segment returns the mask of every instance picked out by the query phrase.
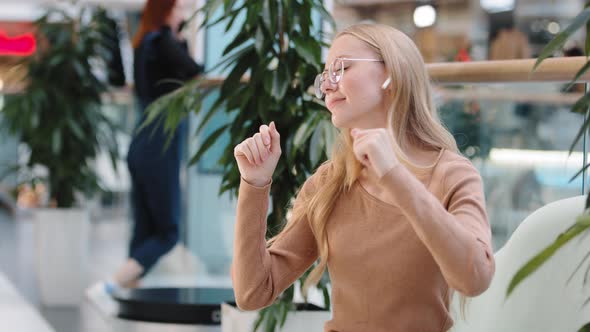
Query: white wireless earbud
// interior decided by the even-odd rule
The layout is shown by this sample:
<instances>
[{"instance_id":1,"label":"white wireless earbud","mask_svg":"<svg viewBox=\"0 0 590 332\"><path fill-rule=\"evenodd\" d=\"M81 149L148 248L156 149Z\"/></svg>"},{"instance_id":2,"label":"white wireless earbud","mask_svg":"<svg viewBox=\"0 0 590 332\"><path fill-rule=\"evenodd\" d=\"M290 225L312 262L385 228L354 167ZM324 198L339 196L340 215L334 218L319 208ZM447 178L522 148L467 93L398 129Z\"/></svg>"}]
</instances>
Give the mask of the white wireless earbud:
<instances>
[{"instance_id":1,"label":"white wireless earbud","mask_svg":"<svg viewBox=\"0 0 590 332\"><path fill-rule=\"evenodd\" d=\"M386 79L388 80L385 80L381 87L382 89L383 90L384 90L390 85L391 81L391 77L390 77L388 78Z\"/></svg>"}]
</instances>

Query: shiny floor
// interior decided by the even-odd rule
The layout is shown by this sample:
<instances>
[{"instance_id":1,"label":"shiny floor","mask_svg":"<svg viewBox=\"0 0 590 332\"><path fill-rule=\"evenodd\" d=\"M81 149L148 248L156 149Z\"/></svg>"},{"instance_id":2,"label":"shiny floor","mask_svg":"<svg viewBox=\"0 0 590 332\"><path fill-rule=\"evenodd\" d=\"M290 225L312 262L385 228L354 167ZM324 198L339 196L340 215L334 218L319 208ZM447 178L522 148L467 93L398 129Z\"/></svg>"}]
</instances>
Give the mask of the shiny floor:
<instances>
[{"instance_id":1,"label":"shiny floor","mask_svg":"<svg viewBox=\"0 0 590 332\"><path fill-rule=\"evenodd\" d=\"M219 331L219 328L172 327L162 324L147 324L124 321L105 316L85 300L79 307L57 308L44 307L40 305L39 296L36 283L35 266L35 241L34 226L31 220L26 218L14 218L0 211L0 270L10 281L27 301L36 307L42 315L57 332L105 332L116 331L120 332L139 331ZM109 218L109 220L94 220L91 226L89 248L89 283L102 279L110 275L125 258L130 226L129 222L123 218ZM231 283L227 276L208 276L199 274L198 263L186 273L161 274L148 280L153 284L196 285L231 287Z\"/></svg>"}]
</instances>

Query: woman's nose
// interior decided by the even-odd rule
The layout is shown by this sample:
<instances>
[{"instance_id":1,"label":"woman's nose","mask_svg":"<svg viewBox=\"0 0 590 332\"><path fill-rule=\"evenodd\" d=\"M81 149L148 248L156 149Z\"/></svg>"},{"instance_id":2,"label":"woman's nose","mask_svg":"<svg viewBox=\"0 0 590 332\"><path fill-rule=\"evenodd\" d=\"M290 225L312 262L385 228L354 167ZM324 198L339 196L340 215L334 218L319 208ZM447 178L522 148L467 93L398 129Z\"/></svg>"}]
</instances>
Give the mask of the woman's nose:
<instances>
[{"instance_id":1,"label":"woman's nose","mask_svg":"<svg viewBox=\"0 0 590 332\"><path fill-rule=\"evenodd\" d=\"M328 79L324 79L321 86L321 91L325 94L329 91L334 91L338 88L338 84L337 83L333 83Z\"/></svg>"}]
</instances>

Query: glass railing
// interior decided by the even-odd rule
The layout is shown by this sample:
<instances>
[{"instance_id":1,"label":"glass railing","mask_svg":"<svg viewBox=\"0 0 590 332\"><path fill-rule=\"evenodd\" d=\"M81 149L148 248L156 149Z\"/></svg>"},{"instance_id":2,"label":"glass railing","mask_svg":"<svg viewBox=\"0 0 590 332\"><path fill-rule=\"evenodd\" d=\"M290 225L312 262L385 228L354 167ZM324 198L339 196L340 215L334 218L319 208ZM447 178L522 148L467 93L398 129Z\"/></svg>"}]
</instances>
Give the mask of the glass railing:
<instances>
[{"instance_id":1,"label":"glass railing","mask_svg":"<svg viewBox=\"0 0 590 332\"><path fill-rule=\"evenodd\" d=\"M578 58L550 59L534 75L530 74L534 60L526 60L499 62L428 64L428 68L435 83L435 101L445 124L454 135L462 152L479 170L483 179L489 217L493 233L494 249L499 250L521 221L538 207L559 199L583 194L583 176L570 181L571 177L583 166L584 148L582 143L578 144L570 156L568 152L583 120L583 115L570 112L571 107L584 92L561 92L565 84L585 62ZM195 165L183 173L184 201L182 236L187 245L201 261L209 274L227 274L232 253L235 200L231 200L228 194L218 197L218 190L222 175L215 166L221 149L214 149ZM124 90L105 100L104 111L125 129L120 141L123 171L126 167L123 162L130 136L137 119L133 97L130 90ZM211 122L200 137L189 136L189 155L193 154L211 128L218 128L219 122L227 121L222 114ZM114 205L129 207L127 193L120 193ZM192 115L190 124L193 129L199 124L199 117ZM12 142L11 149L0 148L3 152L15 151L16 143ZM212 79L210 83L214 85L221 83L221 79ZM116 184L129 189L129 184L120 182Z\"/></svg>"},{"instance_id":2,"label":"glass railing","mask_svg":"<svg viewBox=\"0 0 590 332\"><path fill-rule=\"evenodd\" d=\"M583 120L583 115L570 112L571 107L582 93L562 93L563 83L518 83L448 86L437 86L437 98L440 115L448 129L453 133L462 153L471 160L479 170L483 180L490 223L492 228L494 249L499 250L522 220L536 209L551 202L582 193L582 176L570 181L572 177L583 166L583 144L579 141L570 156L569 149Z\"/></svg>"},{"instance_id":3,"label":"glass railing","mask_svg":"<svg viewBox=\"0 0 590 332\"><path fill-rule=\"evenodd\" d=\"M444 123L454 134L462 152L479 170L483 179L489 217L493 234L494 250L500 249L522 220L538 207L559 199L582 194L582 176L570 182L570 178L583 166L583 148L579 143L570 156L568 152L584 117L568 111L582 93L561 93L565 84L585 62L584 58L547 59L532 75L533 60L522 60L497 62L428 64L429 71L436 84L435 100ZM186 239L191 250L200 257L211 274L226 274L231 260L235 203L227 194L217 198L217 192L222 176L206 165L214 165L220 154L215 148L188 172L188 211ZM221 116L209 125L211 130L220 126L219 122L228 121ZM200 137L192 144L192 152L196 151ZM193 126L198 125L199 117L193 117ZM211 84L220 83L218 79Z\"/></svg>"}]
</instances>

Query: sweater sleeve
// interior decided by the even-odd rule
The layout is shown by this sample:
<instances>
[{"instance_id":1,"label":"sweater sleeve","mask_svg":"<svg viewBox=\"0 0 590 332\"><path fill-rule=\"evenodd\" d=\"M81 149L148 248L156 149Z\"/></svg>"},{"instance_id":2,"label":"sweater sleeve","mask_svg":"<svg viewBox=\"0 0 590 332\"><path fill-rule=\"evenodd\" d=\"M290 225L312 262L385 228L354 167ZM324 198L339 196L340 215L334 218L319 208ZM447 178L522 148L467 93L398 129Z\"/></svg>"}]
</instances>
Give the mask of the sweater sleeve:
<instances>
[{"instance_id":1,"label":"sweater sleeve","mask_svg":"<svg viewBox=\"0 0 590 332\"><path fill-rule=\"evenodd\" d=\"M277 238L271 247L267 248L265 237L270 184L262 188L253 186L242 179L239 188L235 229L234 254L231 273L237 306L244 310L253 310L268 306L289 286L309 268L318 257L317 246L307 218L289 221L296 223L293 227L282 232ZM313 175L303 186L295 201L293 208L302 203L307 195L313 191Z\"/></svg>"},{"instance_id":2,"label":"sweater sleeve","mask_svg":"<svg viewBox=\"0 0 590 332\"><path fill-rule=\"evenodd\" d=\"M432 179L434 185L442 186L446 208L436 197L400 163L382 177L382 182L404 214L409 220L418 236L429 250L450 287L467 296L476 296L484 292L489 286L495 270L495 263L491 243L491 232L486 213L482 181L478 171L466 160L448 163L442 179Z\"/></svg>"}]
</instances>

